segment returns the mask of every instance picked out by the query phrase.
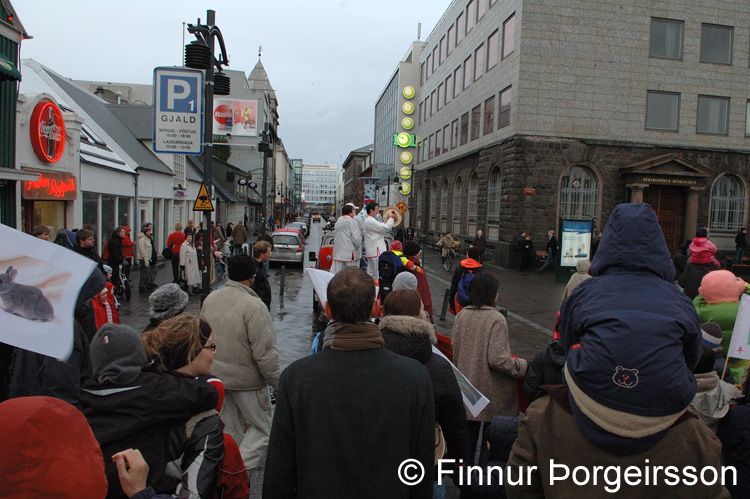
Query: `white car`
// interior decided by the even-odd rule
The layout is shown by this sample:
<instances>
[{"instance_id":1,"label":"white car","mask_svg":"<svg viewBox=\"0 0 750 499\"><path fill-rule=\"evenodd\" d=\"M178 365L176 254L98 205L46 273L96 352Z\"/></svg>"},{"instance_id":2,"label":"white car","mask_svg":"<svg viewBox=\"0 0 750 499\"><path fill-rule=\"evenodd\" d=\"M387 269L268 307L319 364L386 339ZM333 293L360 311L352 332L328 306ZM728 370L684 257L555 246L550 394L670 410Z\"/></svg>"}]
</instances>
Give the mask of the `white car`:
<instances>
[{"instance_id":1,"label":"white car","mask_svg":"<svg viewBox=\"0 0 750 499\"><path fill-rule=\"evenodd\" d=\"M273 234L273 248L271 252L270 262L294 263L298 263L301 267L304 266L304 242L298 233L290 232L276 233Z\"/></svg>"}]
</instances>

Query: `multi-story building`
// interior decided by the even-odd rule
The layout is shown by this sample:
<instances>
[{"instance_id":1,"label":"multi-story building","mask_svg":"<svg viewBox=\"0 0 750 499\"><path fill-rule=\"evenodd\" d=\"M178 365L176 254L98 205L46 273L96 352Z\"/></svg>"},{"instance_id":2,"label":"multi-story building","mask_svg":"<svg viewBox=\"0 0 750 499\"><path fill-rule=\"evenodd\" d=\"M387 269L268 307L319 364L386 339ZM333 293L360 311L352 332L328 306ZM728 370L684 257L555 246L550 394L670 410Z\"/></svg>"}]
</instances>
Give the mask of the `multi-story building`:
<instances>
[{"instance_id":1,"label":"multi-story building","mask_svg":"<svg viewBox=\"0 0 750 499\"><path fill-rule=\"evenodd\" d=\"M294 172L294 184L293 211L296 213L302 213L302 175L303 159L291 159L290 162Z\"/></svg>"},{"instance_id":2,"label":"multi-story building","mask_svg":"<svg viewBox=\"0 0 750 499\"><path fill-rule=\"evenodd\" d=\"M320 165L309 164L303 164L302 171L302 190L305 202L307 204L306 211L318 211L322 213L331 213L335 211L337 188L337 183L339 176L339 165L319 164Z\"/></svg>"},{"instance_id":3,"label":"multi-story building","mask_svg":"<svg viewBox=\"0 0 750 499\"><path fill-rule=\"evenodd\" d=\"M362 207L362 187L360 177L369 169L369 173L364 176L368 177L372 177L373 144L356 149L350 152L342 165L343 173L343 200L345 204L351 202L358 206Z\"/></svg>"},{"instance_id":4,"label":"multi-story building","mask_svg":"<svg viewBox=\"0 0 750 499\"><path fill-rule=\"evenodd\" d=\"M645 201L654 206L670 249L693 237L696 226L707 226L719 249L732 249L735 232L747 223L750 164L750 72L748 66L750 43L750 4L722 0L709 4L691 0L645 4L635 1L580 0L541 2L526 0L454 0L429 36L419 58L421 75L418 91L418 160L415 189L420 232L440 233L448 230L470 239L477 229L486 229L490 256L506 267L515 261L514 239L521 230L529 230L540 244L549 228L558 228L562 219L592 220L595 231L601 230L616 203Z\"/></svg>"}]
</instances>

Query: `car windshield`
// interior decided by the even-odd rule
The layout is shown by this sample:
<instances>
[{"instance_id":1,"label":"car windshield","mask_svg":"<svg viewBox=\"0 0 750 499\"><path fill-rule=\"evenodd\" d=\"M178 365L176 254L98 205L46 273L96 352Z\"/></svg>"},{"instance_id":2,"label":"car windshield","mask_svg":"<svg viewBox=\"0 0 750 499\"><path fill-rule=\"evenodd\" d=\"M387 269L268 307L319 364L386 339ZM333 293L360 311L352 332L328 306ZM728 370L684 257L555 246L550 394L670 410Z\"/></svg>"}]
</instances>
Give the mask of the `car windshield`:
<instances>
[{"instance_id":1,"label":"car windshield","mask_svg":"<svg viewBox=\"0 0 750 499\"><path fill-rule=\"evenodd\" d=\"M273 237L274 245L298 245L299 243L298 238L293 235L274 235Z\"/></svg>"}]
</instances>

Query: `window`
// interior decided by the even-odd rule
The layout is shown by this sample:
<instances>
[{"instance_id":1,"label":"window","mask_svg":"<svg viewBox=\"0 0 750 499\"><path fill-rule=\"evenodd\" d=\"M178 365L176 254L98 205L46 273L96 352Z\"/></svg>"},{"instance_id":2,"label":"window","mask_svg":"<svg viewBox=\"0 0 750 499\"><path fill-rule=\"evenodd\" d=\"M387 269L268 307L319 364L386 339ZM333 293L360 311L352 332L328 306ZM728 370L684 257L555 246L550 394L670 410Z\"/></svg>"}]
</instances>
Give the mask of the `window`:
<instances>
[{"instance_id":1,"label":"window","mask_svg":"<svg viewBox=\"0 0 750 499\"><path fill-rule=\"evenodd\" d=\"M419 124L422 124L423 120L423 104L421 101L419 104L419 109L418 113L419 119Z\"/></svg>"},{"instance_id":2,"label":"window","mask_svg":"<svg viewBox=\"0 0 750 499\"><path fill-rule=\"evenodd\" d=\"M487 8L487 0L476 0L478 1L477 8L477 20L478 20L482 19L486 12Z\"/></svg>"},{"instance_id":3,"label":"window","mask_svg":"<svg viewBox=\"0 0 750 499\"><path fill-rule=\"evenodd\" d=\"M468 141L468 133L469 117L469 113L464 113L460 119L460 145L465 145Z\"/></svg>"},{"instance_id":4,"label":"window","mask_svg":"<svg viewBox=\"0 0 750 499\"><path fill-rule=\"evenodd\" d=\"M464 68L463 81L463 90L466 90L470 86L472 75L472 57L470 54L465 60L463 64Z\"/></svg>"},{"instance_id":5,"label":"window","mask_svg":"<svg viewBox=\"0 0 750 499\"><path fill-rule=\"evenodd\" d=\"M425 99L424 104L424 117L423 122L427 121L429 117L430 103L430 98L428 95Z\"/></svg>"},{"instance_id":6,"label":"window","mask_svg":"<svg viewBox=\"0 0 750 499\"><path fill-rule=\"evenodd\" d=\"M699 95L698 98L697 123L696 132L699 133L723 135L728 135L729 101L729 97L719 97Z\"/></svg>"},{"instance_id":7,"label":"window","mask_svg":"<svg viewBox=\"0 0 750 499\"><path fill-rule=\"evenodd\" d=\"M425 77L425 63L422 63L420 66L420 86L423 85L426 78Z\"/></svg>"},{"instance_id":8,"label":"window","mask_svg":"<svg viewBox=\"0 0 750 499\"><path fill-rule=\"evenodd\" d=\"M497 62L498 49L499 31L497 30L491 34L488 39L487 46L488 55L487 62L487 69L488 71L495 66L496 66Z\"/></svg>"},{"instance_id":9,"label":"window","mask_svg":"<svg viewBox=\"0 0 750 499\"><path fill-rule=\"evenodd\" d=\"M438 187L436 183L433 183L432 188L430 195L430 211L431 219L435 220L438 206Z\"/></svg>"},{"instance_id":10,"label":"window","mask_svg":"<svg viewBox=\"0 0 750 499\"><path fill-rule=\"evenodd\" d=\"M443 151L444 153L449 151L450 149L450 125L446 125L443 129Z\"/></svg>"},{"instance_id":11,"label":"window","mask_svg":"<svg viewBox=\"0 0 750 499\"><path fill-rule=\"evenodd\" d=\"M487 220L490 222L499 222L500 208L500 201L501 183L500 168L496 166L492 171L488 185Z\"/></svg>"},{"instance_id":12,"label":"window","mask_svg":"<svg viewBox=\"0 0 750 499\"><path fill-rule=\"evenodd\" d=\"M442 140L442 130L438 130L435 134L435 157L439 156L441 152Z\"/></svg>"},{"instance_id":13,"label":"window","mask_svg":"<svg viewBox=\"0 0 750 499\"><path fill-rule=\"evenodd\" d=\"M437 96L437 110L440 110L444 104L445 100L445 87L444 83L440 83L438 87Z\"/></svg>"},{"instance_id":14,"label":"window","mask_svg":"<svg viewBox=\"0 0 750 499\"><path fill-rule=\"evenodd\" d=\"M492 7L497 1L498 0L489 0L489 6Z\"/></svg>"},{"instance_id":15,"label":"window","mask_svg":"<svg viewBox=\"0 0 750 499\"><path fill-rule=\"evenodd\" d=\"M561 181L560 204L560 218L583 219L593 219L597 218L599 185L596 176L589 168L582 166L573 166L566 171L563 175Z\"/></svg>"},{"instance_id":16,"label":"window","mask_svg":"<svg viewBox=\"0 0 750 499\"><path fill-rule=\"evenodd\" d=\"M447 180L445 180L442 187L440 203L440 216L441 220L447 219L448 205L448 197L449 193L448 192L449 188Z\"/></svg>"},{"instance_id":17,"label":"window","mask_svg":"<svg viewBox=\"0 0 750 499\"><path fill-rule=\"evenodd\" d=\"M430 74L434 73L436 68L439 66L438 56L439 58L438 50L438 46L435 46L437 47L433 48L432 55L432 61L431 70Z\"/></svg>"},{"instance_id":18,"label":"window","mask_svg":"<svg viewBox=\"0 0 750 499\"><path fill-rule=\"evenodd\" d=\"M451 149L455 149L458 145L458 140L459 126L458 118L451 123Z\"/></svg>"},{"instance_id":19,"label":"window","mask_svg":"<svg viewBox=\"0 0 750 499\"><path fill-rule=\"evenodd\" d=\"M502 59L504 59L510 55L514 51L515 35L515 14L512 14L503 24L503 38Z\"/></svg>"},{"instance_id":20,"label":"window","mask_svg":"<svg viewBox=\"0 0 750 499\"><path fill-rule=\"evenodd\" d=\"M417 215L417 219L421 221L423 216L423 198L424 186L420 186L418 191L417 194L417 205L416 209Z\"/></svg>"},{"instance_id":21,"label":"window","mask_svg":"<svg viewBox=\"0 0 750 499\"><path fill-rule=\"evenodd\" d=\"M682 48L683 42L684 22L680 21L652 18L651 23L650 46L650 57L682 60Z\"/></svg>"},{"instance_id":22,"label":"window","mask_svg":"<svg viewBox=\"0 0 750 499\"><path fill-rule=\"evenodd\" d=\"M646 120L646 129L659 130L678 131L680 93L675 93L648 91L647 97Z\"/></svg>"},{"instance_id":23,"label":"window","mask_svg":"<svg viewBox=\"0 0 750 499\"><path fill-rule=\"evenodd\" d=\"M481 104L472 109L471 115L471 141L475 140L479 137L480 133L481 111Z\"/></svg>"},{"instance_id":24,"label":"window","mask_svg":"<svg viewBox=\"0 0 750 499\"><path fill-rule=\"evenodd\" d=\"M476 174L473 174L469 181L468 198L468 221L476 221L477 217L477 208L478 186L478 179Z\"/></svg>"},{"instance_id":25,"label":"window","mask_svg":"<svg viewBox=\"0 0 750 499\"><path fill-rule=\"evenodd\" d=\"M484 106L484 115L483 134L486 135L490 133L494 130L494 111L495 105L494 103L495 99L494 95L485 101Z\"/></svg>"},{"instance_id":26,"label":"window","mask_svg":"<svg viewBox=\"0 0 750 499\"><path fill-rule=\"evenodd\" d=\"M446 78L445 83L445 104L449 103L451 101L453 92L453 79L452 75L448 75Z\"/></svg>"},{"instance_id":27,"label":"window","mask_svg":"<svg viewBox=\"0 0 750 499\"><path fill-rule=\"evenodd\" d=\"M437 100L436 97L436 92L437 91L433 90L430 96L430 116L434 115L436 111Z\"/></svg>"},{"instance_id":28,"label":"window","mask_svg":"<svg viewBox=\"0 0 750 499\"><path fill-rule=\"evenodd\" d=\"M451 52L456 43L455 40L455 30L454 25L452 25L448 28L447 35L447 50L446 55L450 55Z\"/></svg>"},{"instance_id":29,"label":"window","mask_svg":"<svg viewBox=\"0 0 750 499\"><path fill-rule=\"evenodd\" d=\"M703 24L701 36L701 51L700 62L732 65L733 27Z\"/></svg>"},{"instance_id":30,"label":"window","mask_svg":"<svg viewBox=\"0 0 750 499\"><path fill-rule=\"evenodd\" d=\"M470 0L467 5L466 10L466 28L465 32L468 34L473 28L476 23L476 0Z\"/></svg>"},{"instance_id":31,"label":"window","mask_svg":"<svg viewBox=\"0 0 750 499\"><path fill-rule=\"evenodd\" d=\"M426 61L426 70L424 79L425 81L429 79L430 75L432 74L431 67L431 55L428 55Z\"/></svg>"},{"instance_id":32,"label":"window","mask_svg":"<svg viewBox=\"0 0 750 499\"><path fill-rule=\"evenodd\" d=\"M485 66L485 47L483 42L475 51L474 56L475 66L474 81L478 80L483 74Z\"/></svg>"},{"instance_id":33,"label":"window","mask_svg":"<svg viewBox=\"0 0 750 499\"><path fill-rule=\"evenodd\" d=\"M461 42L464 37L465 33L465 23L464 14L463 12L458 15L456 22L456 46Z\"/></svg>"},{"instance_id":34,"label":"window","mask_svg":"<svg viewBox=\"0 0 750 499\"><path fill-rule=\"evenodd\" d=\"M460 66L455 69L454 74L454 81L453 85L454 89L453 96L455 98L460 94L462 86L461 83L461 71L462 67Z\"/></svg>"},{"instance_id":35,"label":"window","mask_svg":"<svg viewBox=\"0 0 750 499\"><path fill-rule=\"evenodd\" d=\"M750 101L749 99L746 103L746 126L745 135L746 137L750 136Z\"/></svg>"},{"instance_id":36,"label":"window","mask_svg":"<svg viewBox=\"0 0 750 499\"><path fill-rule=\"evenodd\" d=\"M453 219L455 224L459 221L461 214L462 209L461 202L461 196L462 184L460 176L456 181L454 185L453 198ZM458 229L458 227L454 227L454 230Z\"/></svg>"},{"instance_id":37,"label":"window","mask_svg":"<svg viewBox=\"0 0 750 499\"><path fill-rule=\"evenodd\" d=\"M498 118L498 129L502 128L510 124L511 98L511 87L507 87L507 88L500 92L500 96Z\"/></svg>"},{"instance_id":38,"label":"window","mask_svg":"<svg viewBox=\"0 0 750 499\"><path fill-rule=\"evenodd\" d=\"M439 64L442 64L446 58L448 54L447 47L447 37L443 36L440 41L439 48Z\"/></svg>"},{"instance_id":39,"label":"window","mask_svg":"<svg viewBox=\"0 0 750 499\"><path fill-rule=\"evenodd\" d=\"M434 136L430 135L427 140L428 142L428 159L432 159L434 156L434 142L433 140Z\"/></svg>"},{"instance_id":40,"label":"window","mask_svg":"<svg viewBox=\"0 0 750 499\"><path fill-rule=\"evenodd\" d=\"M733 175L722 175L715 183L712 190L711 199L711 213L710 230L716 230L737 232L740 228L744 226L744 216L746 203L745 196L745 190L742 182L738 178Z\"/></svg>"}]
</instances>

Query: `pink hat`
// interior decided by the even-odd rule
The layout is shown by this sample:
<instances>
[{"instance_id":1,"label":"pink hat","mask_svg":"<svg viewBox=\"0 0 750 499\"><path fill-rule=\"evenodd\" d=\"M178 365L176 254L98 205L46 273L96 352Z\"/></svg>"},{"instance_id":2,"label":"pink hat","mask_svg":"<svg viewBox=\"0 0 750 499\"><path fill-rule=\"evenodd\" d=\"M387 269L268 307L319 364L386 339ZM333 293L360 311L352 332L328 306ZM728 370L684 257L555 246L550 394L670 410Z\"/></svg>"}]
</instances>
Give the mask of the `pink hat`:
<instances>
[{"instance_id":1,"label":"pink hat","mask_svg":"<svg viewBox=\"0 0 750 499\"><path fill-rule=\"evenodd\" d=\"M402 251L402 244L400 241L396 240L390 245L390 249L394 251Z\"/></svg>"},{"instance_id":2,"label":"pink hat","mask_svg":"<svg viewBox=\"0 0 750 499\"><path fill-rule=\"evenodd\" d=\"M705 251L707 251L713 254L717 253L717 248L712 242L705 238L695 237L689 246L690 253L696 254Z\"/></svg>"},{"instance_id":3,"label":"pink hat","mask_svg":"<svg viewBox=\"0 0 750 499\"><path fill-rule=\"evenodd\" d=\"M718 270L710 272L703 277L699 290L699 293L709 304L721 302L737 302L745 289L745 281L735 276L732 272L725 270Z\"/></svg>"}]
</instances>

